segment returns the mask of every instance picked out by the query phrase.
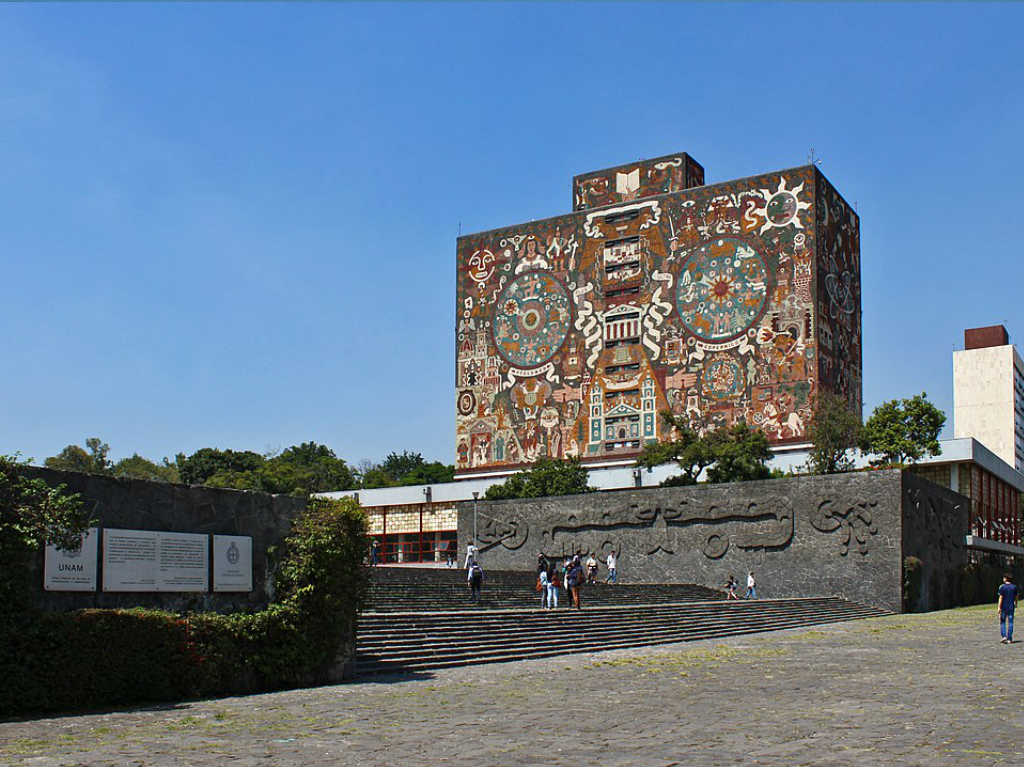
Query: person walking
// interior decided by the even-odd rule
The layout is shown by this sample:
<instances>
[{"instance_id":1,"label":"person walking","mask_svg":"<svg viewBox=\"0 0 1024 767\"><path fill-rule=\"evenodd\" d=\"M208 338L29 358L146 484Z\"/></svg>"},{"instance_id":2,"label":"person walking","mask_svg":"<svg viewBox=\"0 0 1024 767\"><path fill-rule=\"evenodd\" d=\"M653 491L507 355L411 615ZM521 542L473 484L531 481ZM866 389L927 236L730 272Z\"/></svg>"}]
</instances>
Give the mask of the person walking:
<instances>
[{"instance_id":1,"label":"person walking","mask_svg":"<svg viewBox=\"0 0 1024 767\"><path fill-rule=\"evenodd\" d=\"M1012 643L1015 607L1019 598L1019 587L1013 583L1013 576L1007 572L1003 577L1003 582L998 589L998 602L997 606L1000 625L1001 643L1008 644Z\"/></svg>"},{"instance_id":2,"label":"person walking","mask_svg":"<svg viewBox=\"0 0 1024 767\"><path fill-rule=\"evenodd\" d=\"M753 571L749 571L747 581L747 590L745 596L746 599L757 599L756 586L756 582Z\"/></svg>"},{"instance_id":3,"label":"person walking","mask_svg":"<svg viewBox=\"0 0 1024 767\"><path fill-rule=\"evenodd\" d=\"M473 561L468 571L468 582L471 592L471 601L475 602L479 602L483 577L483 572L479 562Z\"/></svg>"},{"instance_id":4,"label":"person walking","mask_svg":"<svg viewBox=\"0 0 1024 767\"><path fill-rule=\"evenodd\" d=\"M613 549L608 555L606 559L606 565L608 569L608 575L606 579L606 583L613 584L617 583L617 560L616 553Z\"/></svg>"},{"instance_id":5,"label":"person walking","mask_svg":"<svg viewBox=\"0 0 1024 767\"><path fill-rule=\"evenodd\" d=\"M733 574L729 574L725 587L727 592L727 599L739 599L736 590L738 583Z\"/></svg>"},{"instance_id":6,"label":"person walking","mask_svg":"<svg viewBox=\"0 0 1024 767\"><path fill-rule=\"evenodd\" d=\"M539 575L542 572L546 572L549 568L549 563L547 557L543 553L539 551L537 559L537 571Z\"/></svg>"},{"instance_id":7,"label":"person walking","mask_svg":"<svg viewBox=\"0 0 1024 767\"><path fill-rule=\"evenodd\" d=\"M592 553L588 558L586 565L586 581L589 586L597 583L598 563Z\"/></svg>"},{"instance_id":8,"label":"person walking","mask_svg":"<svg viewBox=\"0 0 1024 767\"><path fill-rule=\"evenodd\" d=\"M378 539L374 538L371 543L370 554L371 566L377 566L379 563L379 544Z\"/></svg>"},{"instance_id":9,"label":"person walking","mask_svg":"<svg viewBox=\"0 0 1024 767\"><path fill-rule=\"evenodd\" d=\"M572 561L567 577L572 606L577 609L581 609L580 595L579 591L581 583L584 577L583 570L578 554Z\"/></svg>"},{"instance_id":10,"label":"person walking","mask_svg":"<svg viewBox=\"0 0 1024 767\"><path fill-rule=\"evenodd\" d=\"M560 579L562 586L566 592L565 596L567 603L571 604L571 594L568 577L572 562L571 558L567 557L562 564L560 570Z\"/></svg>"}]
</instances>

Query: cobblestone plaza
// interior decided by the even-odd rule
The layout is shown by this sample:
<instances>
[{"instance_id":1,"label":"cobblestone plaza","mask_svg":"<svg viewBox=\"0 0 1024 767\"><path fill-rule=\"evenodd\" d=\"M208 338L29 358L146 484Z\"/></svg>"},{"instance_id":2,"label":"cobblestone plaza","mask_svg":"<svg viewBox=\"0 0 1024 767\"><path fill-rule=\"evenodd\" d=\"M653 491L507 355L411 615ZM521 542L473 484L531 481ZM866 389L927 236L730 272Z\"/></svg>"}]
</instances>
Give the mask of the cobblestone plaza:
<instances>
[{"instance_id":1,"label":"cobblestone plaza","mask_svg":"<svg viewBox=\"0 0 1024 767\"><path fill-rule=\"evenodd\" d=\"M673 645L443 670L416 677L395 677L328 687L122 711L0 724L0 765L49 767L77 765L391 765L668 765L681 764L846 765L1004 765L1024 763L1023 644L1000 645L994 604L926 614L898 615L819 627Z\"/></svg>"}]
</instances>

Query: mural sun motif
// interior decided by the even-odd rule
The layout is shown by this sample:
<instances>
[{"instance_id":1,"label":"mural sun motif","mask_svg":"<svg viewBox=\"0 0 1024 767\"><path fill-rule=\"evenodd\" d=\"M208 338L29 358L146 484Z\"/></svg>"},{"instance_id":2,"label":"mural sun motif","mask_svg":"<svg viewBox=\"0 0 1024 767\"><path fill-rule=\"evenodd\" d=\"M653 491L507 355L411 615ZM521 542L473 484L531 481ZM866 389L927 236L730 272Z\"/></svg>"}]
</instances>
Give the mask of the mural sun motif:
<instances>
[{"instance_id":1,"label":"mural sun motif","mask_svg":"<svg viewBox=\"0 0 1024 767\"><path fill-rule=\"evenodd\" d=\"M799 194L804 188L803 182L788 190L786 177L780 177L779 185L774 192L768 189L760 189L766 201L764 207L753 211L764 218L765 222L758 233L763 234L773 227L784 227L791 224L797 229L803 229L798 213L802 210L807 210L811 208L811 203L800 201Z\"/></svg>"}]
</instances>

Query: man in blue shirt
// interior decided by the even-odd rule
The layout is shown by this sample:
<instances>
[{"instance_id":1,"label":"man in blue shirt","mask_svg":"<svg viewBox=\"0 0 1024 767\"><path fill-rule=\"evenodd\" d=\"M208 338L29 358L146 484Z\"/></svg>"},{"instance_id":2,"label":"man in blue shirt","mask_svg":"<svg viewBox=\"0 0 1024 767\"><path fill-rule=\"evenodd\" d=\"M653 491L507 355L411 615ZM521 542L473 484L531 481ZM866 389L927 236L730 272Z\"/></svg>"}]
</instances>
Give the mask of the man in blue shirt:
<instances>
[{"instance_id":1,"label":"man in blue shirt","mask_svg":"<svg viewBox=\"0 0 1024 767\"><path fill-rule=\"evenodd\" d=\"M998 609L1000 625L1001 642L1007 644L1012 643L1013 625L1015 608L1019 595L1019 589L1012 581L1012 576L1008 573L1003 575L1003 583L998 590Z\"/></svg>"}]
</instances>

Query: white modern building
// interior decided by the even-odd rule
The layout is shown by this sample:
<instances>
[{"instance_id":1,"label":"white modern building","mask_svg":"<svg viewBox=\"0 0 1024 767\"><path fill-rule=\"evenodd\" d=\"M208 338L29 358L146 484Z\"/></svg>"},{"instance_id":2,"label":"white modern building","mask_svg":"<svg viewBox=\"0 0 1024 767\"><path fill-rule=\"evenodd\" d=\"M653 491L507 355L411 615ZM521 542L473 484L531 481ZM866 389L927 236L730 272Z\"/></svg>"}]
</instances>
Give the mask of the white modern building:
<instances>
[{"instance_id":1,"label":"white modern building","mask_svg":"<svg viewBox=\"0 0 1024 767\"><path fill-rule=\"evenodd\" d=\"M1009 338L1005 327L999 325L965 330L965 348L953 354L954 437L972 437L980 441L1002 459L1019 471L1024 471L1024 362Z\"/></svg>"}]
</instances>

